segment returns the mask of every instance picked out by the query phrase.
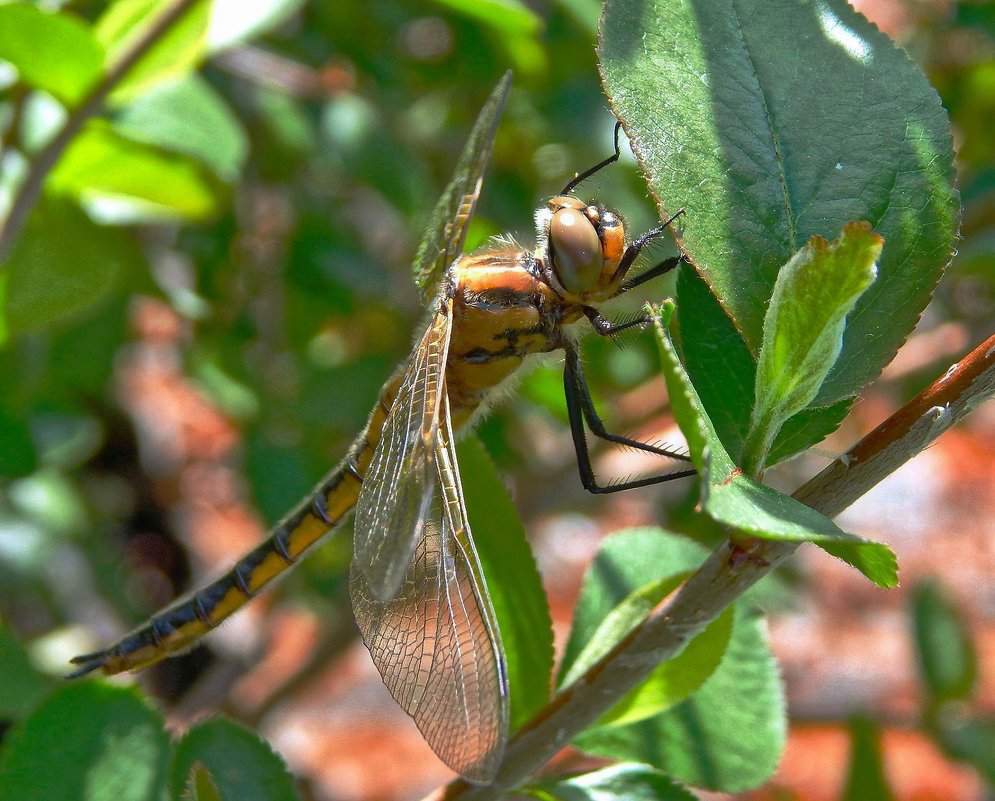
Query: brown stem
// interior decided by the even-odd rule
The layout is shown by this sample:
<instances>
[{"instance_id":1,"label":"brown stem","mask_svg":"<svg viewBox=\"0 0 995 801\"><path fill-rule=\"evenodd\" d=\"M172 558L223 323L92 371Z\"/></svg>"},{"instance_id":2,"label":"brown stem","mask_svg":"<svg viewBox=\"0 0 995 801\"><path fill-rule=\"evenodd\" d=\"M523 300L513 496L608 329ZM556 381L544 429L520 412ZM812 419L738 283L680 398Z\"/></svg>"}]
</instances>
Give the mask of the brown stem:
<instances>
[{"instance_id":1,"label":"brown stem","mask_svg":"<svg viewBox=\"0 0 995 801\"><path fill-rule=\"evenodd\" d=\"M735 544L728 541L717 548L667 605L657 610L576 683L558 693L543 710L513 736L495 782L482 788L457 780L428 797L437 801L495 799L530 779L541 766L587 726L595 722L625 694L644 680L659 663L673 656L751 586L792 555L798 544L753 539ZM847 453L796 491L794 497L833 517L864 492L924 448L949 427L995 393L995 335L947 371L945 375L876 428Z\"/></svg>"},{"instance_id":2,"label":"brown stem","mask_svg":"<svg viewBox=\"0 0 995 801\"><path fill-rule=\"evenodd\" d=\"M0 269L5 262L39 196L46 177L73 139L88 120L99 112L108 96L132 68L190 8L202 0L178 0L174 4L152 22L145 31L123 54L85 96L78 107L70 113L62 127L51 140L32 160L27 174L13 199L9 212L0 229Z\"/></svg>"}]
</instances>

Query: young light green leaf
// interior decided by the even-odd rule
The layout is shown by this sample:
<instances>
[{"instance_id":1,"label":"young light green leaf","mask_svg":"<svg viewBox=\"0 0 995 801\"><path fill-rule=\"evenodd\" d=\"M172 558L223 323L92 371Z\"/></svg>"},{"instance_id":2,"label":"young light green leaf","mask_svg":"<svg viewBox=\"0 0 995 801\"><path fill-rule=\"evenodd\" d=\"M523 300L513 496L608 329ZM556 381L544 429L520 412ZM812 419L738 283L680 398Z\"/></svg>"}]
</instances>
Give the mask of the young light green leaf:
<instances>
[{"instance_id":1,"label":"young light green leaf","mask_svg":"<svg viewBox=\"0 0 995 801\"><path fill-rule=\"evenodd\" d=\"M127 73L111 94L108 102L112 105L124 105L159 83L175 80L191 72L205 55L211 4L208 0L202 0L186 12ZM106 49L109 64L115 62L147 29L150 24L172 6L172 0L114 0L95 23L96 36Z\"/></svg>"},{"instance_id":2,"label":"young light green leaf","mask_svg":"<svg viewBox=\"0 0 995 801\"><path fill-rule=\"evenodd\" d=\"M45 12L35 4L16 2L0 6L0 59L9 62L17 69L22 81L29 86L48 92L69 107L78 103L100 76L104 59L103 48L85 22L70 14Z\"/></svg>"},{"instance_id":3,"label":"young light green leaf","mask_svg":"<svg viewBox=\"0 0 995 801\"><path fill-rule=\"evenodd\" d=\"M576 657L571 663L569 671L562 671L558 681L561 687L569 687L608 653L623 639L665 598L680 586L689 573L680 573L653 580L635 589L607 614L597 625ZM598 580L596 574L589 572L584 580Z\"/></svg>"},{"instance_id":4,"label":"young light green leaf","mask_svg":"<svg viewBox=\"0 0 995 801\"><path fill-rule=\"evenodd\" d=\"M646 765L627 763L621 763L569 778L544 782L524 788L524 793L542 801L635 801L696 801L696 796L676 783L666 775Z\"/></svg>"},{"instance_id":5,"label":"young light green leaf","mask_svg":"<svg viewBox=\"0 0 995 801\"><path fill-rule=\"evenodd\" d=\"M874 279L883 242L866 223L848 223L837 240L830 243L816 235L779 271L764 322L763 339L757 366L754 402L744 449L743 465L748 474L755 476L762 471L772 443L786 421L806 408L815 397L840 352L846 317Z\"/></svg>"},{"instance_id":6,"label":"young light green leaf","mask_svg":"<svg viewBox=\"0 0 995 801\"><path fill-rule=\"evenodd\" d=\"M44 799L48 801L145 801L163 796L170 744L161 719L140 697L136 690L91 681L65 685L42 702L27 719L8 734L0 751L0 799Z\"/></svg>"},{"instance_id":7,"label":"young light green leaf","mask_svg":"<svg viewBox=\"0 0 995 801\"><path fill-rule=\"evenodd\" d=\"M885 774L879 731L871 719L859 717L851 721L850 729L851 747L847 781L839 801L891 801L895 798Z\"/></svg>"},{"instance_id":8,"label":"young light green leaf","mask_svg":"<svg viewBox=\"0 0 995 801\"><path fill-rule=\"evenodd\" d=\"M674 415L687 440L691 459L698 473L702 509L711 518L749 536L775 540L800 542L811 541L857 568L879 586L889 587L897 585L897 565L894 555L887 546L862 539L843 531L824 515L784 494L750 479L733 462L719 440L678 358L667 328L674 304L668 303L657 318L657 331L664 373Z\"/></svg>"},{"instance_id":9,"label":"young light green leaf","mask_svg":"<svg viewBox=\"0 0 995 801\"><path fill-rule=\"evenodd\" d=\"M193 767L199 764L210 773L219 796L226 801L300 801L293 778L280 758L265 741L249 730L227 719L216 717L197 724L180 739L170 770L170 797L177 798L185 791Z\"/></svg>"},{"instance_id":10,"label":"young light green leaf","mask_svg":"<svg viewBox=\"0 0 995 801\"><path fill-rule=\"evenodd\" d=\"M912 599L913 625L920 671L929 700L933 703L969 700L973 694L978 673L977 654L967 626L949 599L939 586L930 582L922 582L915 588Z\"/></svg>"},{"instance_id":11,"label":"young light green leaf","mask_svg":"<svg viewBox=\"0 0 995 801\"><path fill-rule=\"evenodd\" d=\"M705 630L691 640L680 654L659 665L643 683L626 695L605 715L598 720L594 727L619 726L650 718L675 706L694 694L720 665L731 637L734 618L733 608L729 607L707 626Z\"/></svg>"},{"instance_id":12,"label":"young light green leaf","mask_svg":"<svg viewBox=\"0 0 995 801\"><path fill-rule=\"evenodd\" d=\"M890 243L878 263L879 279L858 301L845 332L841 355L815 400L822 407L854 395L883 368L913 328L952 252L959 214L949 123L936 92L907 55L843 0L718 0L706 4L689 0L607 0L602 20L599 55L603 81L615 114L622 120L662 216L685 207L681 244L720 303L707 314L682 320L684 339L707 339L719 313L729 315L752 354L759 354L765 309L780 267L812 236L834 237L848 220L865 220Z\"/></svg>"},{"instance_id":13,"label":"young light green leaf","mask_svg":"<svg viewBox=\"0 0 995 801\"><path fill-rule=\"evenodd\" d=\"M176 220L203 220L213 215L218 207L223 188L220 183L206 168L191 158L126 138L102 120L94 120L77 136L49 177L46 188L53 192L74 197L102 218L122 222Z\"/></svg>"},{"instance_id":14,"label":"young light green leaf","mask_svg":"<svg viewBox=\"0 0 995 801\"><path fill-rule=\"evenodd\" d=\"M776 664L766 637L766 628L761 617L737 606L732 636L721 665L695 694L679 705L653 718L628 725L591 729L575 739L575 744L583 750L617 759L646 763L692 786L733 793L753 788L768 780L777 767L786 739L786 719L783 692Z\"/></svg>"},{"instance_id":15,"label":"young light green leaf","mask_svg":"<svg viewBox=\"0 0 995 801\"><path fill-rule=\"evenodd\" d=\"M522 524L501 477L482 444L476 437L467 437L458 444L458 457L468 515L475 543L495 610L506 655L511 696L511 727L519 726L548 702L554 655L552 625L545 592Z\"/></svg>"}]
</instances>

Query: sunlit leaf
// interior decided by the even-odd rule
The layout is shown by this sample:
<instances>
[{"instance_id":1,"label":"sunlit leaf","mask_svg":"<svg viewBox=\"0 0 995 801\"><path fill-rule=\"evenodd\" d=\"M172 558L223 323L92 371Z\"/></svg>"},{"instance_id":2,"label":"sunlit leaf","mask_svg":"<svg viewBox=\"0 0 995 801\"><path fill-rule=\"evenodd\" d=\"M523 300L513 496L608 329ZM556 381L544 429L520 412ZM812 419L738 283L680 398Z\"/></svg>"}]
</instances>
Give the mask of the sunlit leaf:
<instances>
[{"instance_id":1,"label":"sunlit leaf","mask_svg":"<svg viewBox=\"0 0 995 801\"><path fill-rule=\"evenodd\" d=\"M847 316L876 277L875 263L881 253L882 241L866 224L852 223L845 226L839 238L830 243L815 236L779 271L764 321L763 339L757 365L755 398L744 450L744 466L751 475L762 470L772 443L786 421L804 410L815 397L839 355Z\"/></svg>"},{"instance_id":2,"label":"sunlit leaf","mask_svg":"<svg viewBox=\"0 0 995 801\"><path fill-rule=\"evenodd\" d=\"M602 76L613 109L624 124L662 216L686 208L680 241L755 356L760 350L764 314L778 271L813 234L832 239L849 220L867 221L888 243L878 263L878 279L851 313L840 356L815 402L824 406L855 394L888 363L916 322L952 252L958 217L949 122L935 91L905 53L843 0L751 0L747 2L682 0L609 0L603 15L599 48ZM715 322L714 316L690 316L682 322L685 337L707 338Z\"/></svg>"},{"instance_id":3,"label":"sunlit leaf","mask_svg":"<svg viewBox=\"0 0 995 801\"><path fill-rule=\"evenodd\" d=\"M687 440L692 461L699 474L701 506L708 516L747 535L767 539L797 542L811 541L857 568L879 586L889 587L897 585L897 565L894 554L887 546L860 538L844 531L824 515L792 498L747 477L732 461L719 440L678 358L666 327L673 304L668 304L658 321L657 330L665 378L674 415Z\"/></svg>"},{"instance_id":4,"label":"sunlit leaf","mask_svg":"<svg viewBox=\"0 0 995 801\"><path fill-rule=\"evenodd\" d=\"M131 69L111 94L109 102L113 105L123 105L158 84L184 76L194 69L206 53L208 23L212 4L207 0L201 0L185 12ZM174 0L114 0L95 23L95 33L107 51L108 61L111 65L122 57L161 15L175 5Z\"/></svg>"},{"instance_id":5,"label":"sunlit leaf","mask_svg":"<svg viewBox=\"0 0 995 801\"><path fill-rule=\"evenodd\" d=\"M0 6L0 59L10 62L18 71L25 84L46 91L69 106L75 105L100 76L104 57L103 48L85 23L71 14L46 12L33 3L10 3Z\"/></svg>"},{"instance_id":6,"label":"sunlit leaf","mask_svg":"<svg viewBox=\"0 0 995 801\"><path fill-rule=\"evenodd\" d=\"M699 546L662 529L646 528L620 532L605 540L586 575L575 611L574 623L558 681L561 687L569 686L620 642L704 560L706 552ZM626 695L598 722L598 726L620 725L652 716L679 703L696 691L720 663L731 635L732 613L731 609L714 621L676 656L660 664L642 684Z\"/></svg>"},{"instance_id":7,"label":"sunlit leaf","mask_svg":"<svg viewBox=\"0 0 995 801\"><path fill-rule=\"evenodd\" d=\"M47 188L54 192L74 197L108 218L118 221L159 221L177 219L202 220L214 214L217 209L222 189L218 181L201 165L189 157L126 138L101 120L94 120L77 136L49 177Z\"/></svg>"}]
</instances>

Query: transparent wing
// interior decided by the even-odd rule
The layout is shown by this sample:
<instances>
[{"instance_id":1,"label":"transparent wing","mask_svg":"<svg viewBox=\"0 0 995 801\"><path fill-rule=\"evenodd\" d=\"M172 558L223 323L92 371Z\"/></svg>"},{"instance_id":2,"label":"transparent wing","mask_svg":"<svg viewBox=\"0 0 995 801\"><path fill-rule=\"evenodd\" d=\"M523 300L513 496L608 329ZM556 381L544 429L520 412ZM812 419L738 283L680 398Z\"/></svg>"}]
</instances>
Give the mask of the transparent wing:
<instances>
[{"instance_id":1,"label":"transparent wing","mask_svg":"<svg viewBox=\"0 0 995 801\"><path fill-rule=\"evenodd\" d=\"M351 587L355 618L374 661L393 697L413 718L429 745L447 765L471 782L491 782L500 763L508 737L508 692L506 670L497 624L468 528L448 418L448 403L445 399L437 449L434 496L408 571L396 597L386 602L377 601L360 570L352 570Z\"/></svg>"},{"instance_id":2,"label":"transparent wing","mask_svg":"<svg viewBox=\"0 0 995 801\"><path fill-rule=\"evenodd\" d=\"M412 274L421 299L425 302L434 295L436 286L444 273L462 251L468 225L481 189L483 178L491 153L495 133L511 83L511 71L503 76L480 112L459 160L453 177L435 208L424 233L412 267Z\"/></svg>"},{"instance_id":3,"label":"transparent wing","mask_svg":"<svg viewBox=\"0 0 995 801\"><path fill-rule=\"evenodd\" d=\"M443 379L451 331L451 301L445 301L413 352L384 425L362 485L355 512L353 565L362 571L374 596L387 601L397 593L409 565L435 489L435 451L441 399L445 396Z\"/></svg>"}]
</instances>

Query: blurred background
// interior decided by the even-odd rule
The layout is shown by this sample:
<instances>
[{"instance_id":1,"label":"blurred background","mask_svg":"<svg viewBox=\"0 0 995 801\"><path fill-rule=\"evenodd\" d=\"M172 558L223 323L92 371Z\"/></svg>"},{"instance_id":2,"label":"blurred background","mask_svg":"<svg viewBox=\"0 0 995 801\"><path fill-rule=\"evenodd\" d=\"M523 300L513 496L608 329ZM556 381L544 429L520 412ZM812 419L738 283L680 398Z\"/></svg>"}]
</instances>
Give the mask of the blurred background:
<instances>
[{"instance_id":1,"label":"blurred background","mask_svg":"<svg viewBox=\"0 0 995 801\"><path fill-rule=\"evenodd\" d=\"M224 570L341 458L394 366L406 356L423 316L408 271L422 226L445 185L479 108L506 68L516 76L467 246L507 230L531 246L533 209L574 175L611 153L613 120L601 91L593 52L599 4L593 0L278 3L277 22L249 43L217 50L193 79L162 84L113 117L116 127L157 144L181 143L209 167L202 202L182 220L165 220L107 204L90 209L107 224L99 241L64 239L67 257L118 263L95 294L56 321L22 320L0 348L0 648L21 652L55 683L74 654L105 646L173 598ZM903 588L884 592L814 549L803 549L785 576L795 589L771 615L770 628L787 687L792 728L785 760L771 786L744 798L835 800L844 793L853 731L872 744L877 730L893 798L980 801L995 794L995 410L989 404L843 514L843 528L890 544L899 556ZM137 678L158 699L177 729L215 709L260 727L316 800L417 798L449 777L387 694L356 636L347 601L348 535L317 549L292 575L207 639L207 645ZM995 3L865 0L856 6L905 47L931 78L953 120L965 210L960 252L910 341L824 449L777 469L770 480L790 490L863 435L991 333L995 269ZM690 481L598 499L580 488L556 363L536 370L477 430L501 469L530 536L562 644L581 575L605 533L652 521L680 530L695 501ZM583 342L589 382L613 429L652 439L671 433L651 334L627 337L624 348L592 336ZM654 226L657 214L626 148L621 163L584 184L584 191L620 210L636 233ZM51 119L14 75L0 97L4 168ZM939 698L922 646L953 659L963 691ZM618 476L654 469L630 453L597 449L598 474ZM652 282L612 317L669 294L666 282ZM89 20L106 4L83 0L58 4Z\"/></svg>"}]
</instances>

